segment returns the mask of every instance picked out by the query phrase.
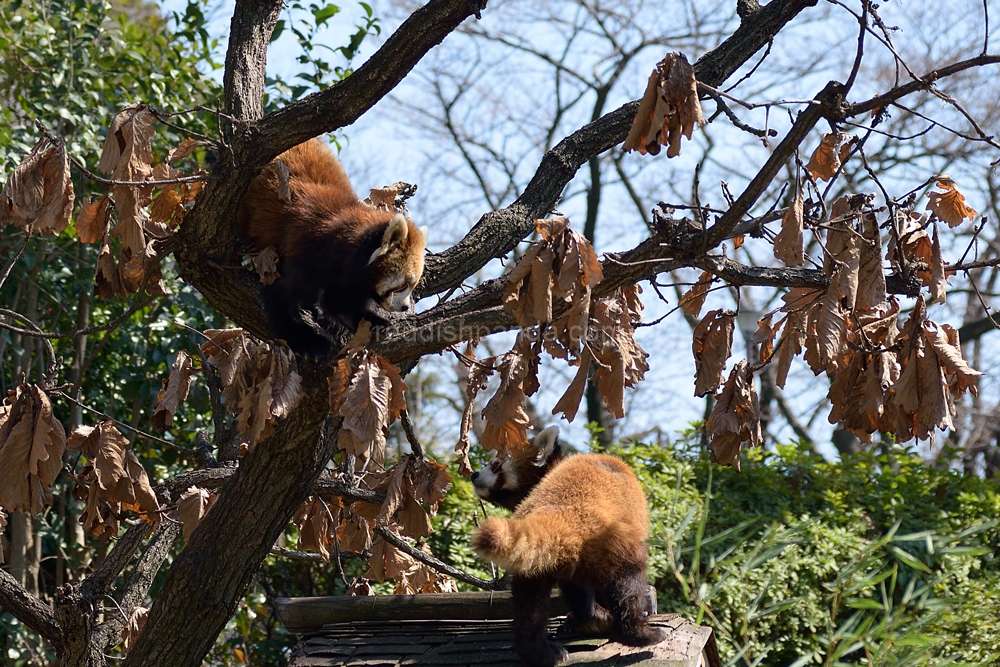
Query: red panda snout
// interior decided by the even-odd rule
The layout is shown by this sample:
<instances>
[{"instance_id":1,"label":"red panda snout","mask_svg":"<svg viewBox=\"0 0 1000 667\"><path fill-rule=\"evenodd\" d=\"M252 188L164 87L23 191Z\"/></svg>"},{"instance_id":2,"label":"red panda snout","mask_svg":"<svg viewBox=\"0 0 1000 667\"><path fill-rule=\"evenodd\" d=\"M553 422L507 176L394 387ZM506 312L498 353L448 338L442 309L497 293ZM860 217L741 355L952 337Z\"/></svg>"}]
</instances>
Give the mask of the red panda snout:
<instances>
[{"instance_id":1,"label":"red panda snout","mask_svg":"<svg viewBox=\"0 0 1000 667\"><path fill-rule=\"evenodd\" d=\"M551 468L563 459L563 453L558 438L558 426L550 426L539 433L515 455L505 460L495 457L479 471L473 473L471 478L477 496L489 502L512 511L525 499Z\"/></svg>"}]
</instances>

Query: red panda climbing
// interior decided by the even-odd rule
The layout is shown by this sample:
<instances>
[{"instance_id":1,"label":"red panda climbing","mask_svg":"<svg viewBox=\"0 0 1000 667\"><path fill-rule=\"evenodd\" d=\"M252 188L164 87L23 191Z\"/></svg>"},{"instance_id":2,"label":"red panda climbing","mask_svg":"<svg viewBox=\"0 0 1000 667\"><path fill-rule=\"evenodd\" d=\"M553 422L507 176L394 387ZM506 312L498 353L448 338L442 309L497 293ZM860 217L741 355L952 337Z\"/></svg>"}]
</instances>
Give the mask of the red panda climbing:
<instances>
[{"instance_id":1,"label":"red panda climbing","mask_svg":"<svg viewBox=\"0 0 1000 667\"><path fill-rule=\"evenodd\" d=\"M301 311L320 314L314 321L354 331L363 315L370 314L385 322L387 311L400 312L413 308L411 293L423 273L426 227L420 229L402 215L363 204L357 197L339 161L322 141L316 138L290 149L276 158L288 168L287 192L282 192L285 183L275 162L264 168L242 199L238 213L239 233L259 250L274 245L279 257L279 279L260 290L272 336L284 339L295 352L319 357L330 351L330 342L302 319Z\"/></svg>"},{"instance_id":2,"label":"red panda climbing","mask_svg":"<svg viewBox=\"0 0 1000 667\"><path fill-rule=\"evenodd\" d=\"M568 656L563 647L547 640L548 603L553 583L558 583L578 632L608 634L617 642L635 646L655 645L666 637L663 630L650 626L646 617L651 608L646 580L648 521L645 496L634 473L618 457L591 453L565 457L558 441L558 427L551 426L537 435L516 457L503 462L496 458L471 477L478 497L514 511L512 518L489 518L474 533L471 545L481 556L507 569L512 575L515 650L527 665L550 667Z\"/></svg>"}]
</instances>

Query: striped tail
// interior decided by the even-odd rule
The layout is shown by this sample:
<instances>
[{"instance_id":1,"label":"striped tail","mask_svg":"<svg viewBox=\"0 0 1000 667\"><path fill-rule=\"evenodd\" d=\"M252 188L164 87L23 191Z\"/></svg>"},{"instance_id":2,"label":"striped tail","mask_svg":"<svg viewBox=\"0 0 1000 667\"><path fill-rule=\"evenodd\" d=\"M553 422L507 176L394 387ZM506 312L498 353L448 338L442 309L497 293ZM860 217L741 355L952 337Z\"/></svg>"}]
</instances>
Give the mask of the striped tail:
<instances>
[{"instance_id":1,"label":"striped tail","mask_svg":"<svg viewBox=\"0 0 1000 667\"><path fill-rule=\"evenodd\" d=\"M512 519L492 518L483 523L473 535L472 546L480 556L510 571L531 576L551 572L578 559L582 542L578 529L565 519L537 514L530 514L526 517Z\"/></svg>"}]
</instances>

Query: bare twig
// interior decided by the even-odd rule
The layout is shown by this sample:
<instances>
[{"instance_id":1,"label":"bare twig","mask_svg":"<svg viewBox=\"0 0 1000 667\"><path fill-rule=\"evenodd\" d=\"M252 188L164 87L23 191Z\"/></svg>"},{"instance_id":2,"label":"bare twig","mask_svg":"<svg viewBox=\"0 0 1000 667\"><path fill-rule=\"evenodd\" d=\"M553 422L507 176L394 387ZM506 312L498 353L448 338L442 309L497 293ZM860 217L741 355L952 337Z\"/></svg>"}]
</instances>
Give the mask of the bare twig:
<instances>
[{"instance_id":1,"label":"bare twig","mask_svg":"<svg viewBox=\"0 0 1000 667\"><path fill-rule=\"evenodd\" d=\"M28 241L29 235L25 234L15 253L4 266L2 273L0 273L0 287L1 289L9 276L14 265L21 257L26 247Z\"/></svg>"},{"instance_id":2,"label":"bare twig","mask_svg":"<svg viewBox=\"0 0 1000 667\"><path fill-rule=\"evenodd\" d=\"M504 586L496 579L490 581L480 578L457 569L432 556L425 553L408 544L405 540L386 527L378 525L375 530L387 542L415 559L436 570L463 582L477 587L484 590L503 590Z\"/></svg>"}]
</instances>

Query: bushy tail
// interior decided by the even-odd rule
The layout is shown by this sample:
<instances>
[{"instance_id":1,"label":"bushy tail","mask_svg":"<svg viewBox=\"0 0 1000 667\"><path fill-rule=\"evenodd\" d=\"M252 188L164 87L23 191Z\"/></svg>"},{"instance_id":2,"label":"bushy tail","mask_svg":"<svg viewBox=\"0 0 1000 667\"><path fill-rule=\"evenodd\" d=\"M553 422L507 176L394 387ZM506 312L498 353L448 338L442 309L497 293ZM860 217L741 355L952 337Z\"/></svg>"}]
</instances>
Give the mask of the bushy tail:
<instances>
[{"instance_id":1,"label":"bushy tail","mask_svg":"<svg viewBox=\"0 0 1000 667\"><path fill-rule=\"evenodd\" d=\"M518 574L535 575L553 571L578 559L582 540L578 529L566 520L534 513L522 518L514 519L492 518L483 523L473 535L472 546L480 556Z\"/></svg>"}]
</instances>

